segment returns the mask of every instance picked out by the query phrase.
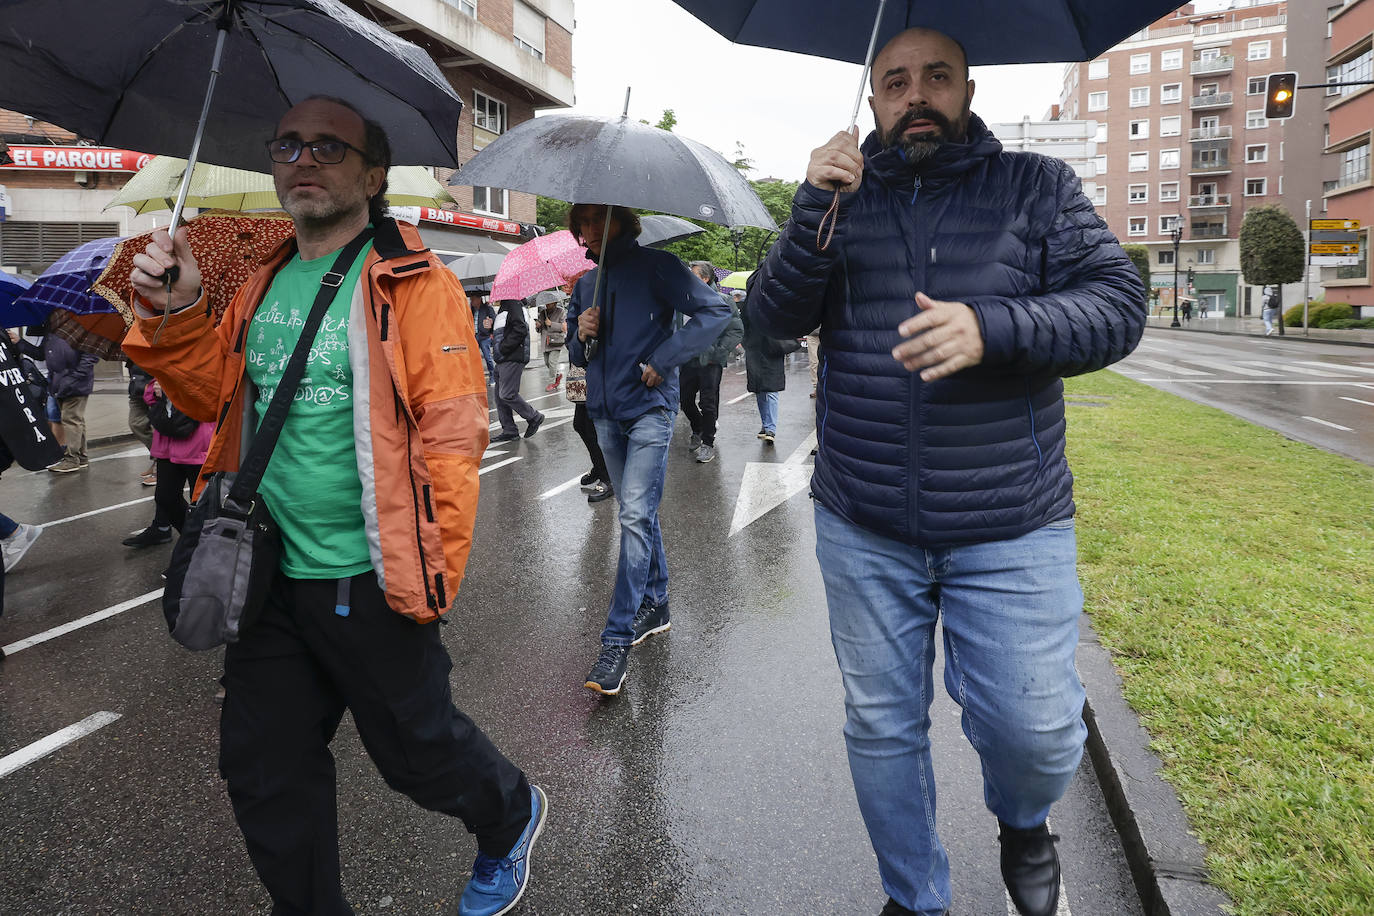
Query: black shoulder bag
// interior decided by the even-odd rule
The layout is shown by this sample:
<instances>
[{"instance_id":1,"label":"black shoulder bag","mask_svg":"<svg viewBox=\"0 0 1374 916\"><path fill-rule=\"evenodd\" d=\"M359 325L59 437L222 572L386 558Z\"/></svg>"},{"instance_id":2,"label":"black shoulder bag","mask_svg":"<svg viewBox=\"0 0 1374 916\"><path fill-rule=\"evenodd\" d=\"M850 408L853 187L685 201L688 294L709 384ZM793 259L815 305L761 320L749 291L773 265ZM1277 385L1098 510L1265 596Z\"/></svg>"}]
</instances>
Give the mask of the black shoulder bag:
<instances>
[{"instance_id":1,"label":"black shoulder bag","mask_svg":"<svg viewBox=\"0 0 1374 916\"><path fill-rule=\"evenodd\" d=\"M191 650L205 650L236 641L261 613L281 555L280 531L257 492L303 374L315 334L346 275L373 233L370 229L353 239L339 254L330 271L326 273L280 383L271 400L238 472L215 471L187 516L185 527L173 550L163 598L163 611L174 639Z\"/></svg>"}]
</instances>

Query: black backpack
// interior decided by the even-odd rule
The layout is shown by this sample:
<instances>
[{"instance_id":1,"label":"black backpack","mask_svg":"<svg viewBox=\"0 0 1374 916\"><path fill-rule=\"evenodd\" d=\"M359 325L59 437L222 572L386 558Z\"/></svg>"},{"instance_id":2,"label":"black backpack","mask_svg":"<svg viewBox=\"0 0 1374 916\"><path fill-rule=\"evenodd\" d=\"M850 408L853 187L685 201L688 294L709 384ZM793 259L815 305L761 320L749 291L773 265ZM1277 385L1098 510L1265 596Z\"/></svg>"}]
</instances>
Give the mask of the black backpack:
<instances>
[{"instance_id":1,"label":"black backpack","mask_svg":"<svg viewBox=\"0 0 1374 916\"><path fill-rule=\"evenodd\" d=\"M186 439L194 435L199 426L199 422L187 416L175 407L164 394L159 396L149 408L149 416L152 427L158 432L171 439L178 440Z\"/></svg>"}]
</instances>

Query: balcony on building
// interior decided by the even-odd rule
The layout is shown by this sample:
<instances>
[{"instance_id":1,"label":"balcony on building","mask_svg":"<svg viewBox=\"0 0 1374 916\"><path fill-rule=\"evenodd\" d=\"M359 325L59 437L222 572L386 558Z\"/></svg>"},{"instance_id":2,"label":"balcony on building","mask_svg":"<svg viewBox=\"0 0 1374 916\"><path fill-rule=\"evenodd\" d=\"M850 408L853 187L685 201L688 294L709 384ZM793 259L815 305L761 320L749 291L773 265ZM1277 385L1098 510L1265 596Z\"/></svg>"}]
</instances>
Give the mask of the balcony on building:
<instances>
[{"instance_id":1,"label":"balcony on building","mask_svg":"<svg viewBox=\"0 0 1374 916\"><path fill-rule=\"evenodd\" d=\"M1190 160L1189 167L1189 175L1217 175L1229 173L1231 169L1228 149L1224 147L1195 150Z\"/></svg>"},{"instance_id":2,"label":"balcony on building","mask_svg":"<svg viewBox=\"0 0 1374 916\"><path fill-rule=\"evenodd\" d=\"M1207 59L1195 59L1190 62L1190 73L1195 76L1200 75L1212 75L1228 73L1234 69L1234 55L1223 55L1218 57Z\"/></svg>"},{"instance_id":3,"label":"balcony on building","mask_svg":"<svg viewBox=\"0 0 1374 916\"><path fill-rule=\"evenodd\" d=\"M1222 239L1227 237L1227 225L1226 220L1192 220L1190 226L1189 239L1196 240Z\"/></svg>"},{"instance_id":4,"label":"balcony on building","mask_svg":"<svg viewBox=\"0 0 1374 916\"><path fill-rule=\"evenodd\" d=\"M1229 124L1215 127L1194 128L1189 131L1189 142L1196 142L1212 140L1228 140L1232 138L1232 128Z\"/></svg>"},{"instance_id":5,"label":"balcony on building","mask_svg":"<svg viewBox=\"0 0 1374 916\"><path fill-rule=\"evenodd\" d=\"M1233 92L1217 92L1191 97L1190 102L1190 109L1197 110L1230 107L1233 101Z\"/></svg>"},{"instance_id":6,"label":"balcony on building","mask_svg":"<svg viewBox=\"0 0 1374 916\"><path fill-rule=\"evenodd\" d=\"M1195 195L1189 196L1187 205L1190 210L1223 209L1229 208L1231 204L1231 194Z\"/></svg>"}]
</instances>

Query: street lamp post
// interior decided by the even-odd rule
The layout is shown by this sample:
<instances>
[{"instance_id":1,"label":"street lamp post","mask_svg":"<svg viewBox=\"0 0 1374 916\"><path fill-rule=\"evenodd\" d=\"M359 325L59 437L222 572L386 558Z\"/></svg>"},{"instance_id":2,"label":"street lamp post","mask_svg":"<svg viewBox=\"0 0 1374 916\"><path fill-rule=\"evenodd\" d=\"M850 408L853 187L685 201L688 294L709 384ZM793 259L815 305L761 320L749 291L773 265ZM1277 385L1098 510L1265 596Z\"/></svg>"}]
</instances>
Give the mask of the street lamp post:
<instances>
[{"instance_id":1,"label":"street lamp post","mask_svg":"<svg viewBox=\"0 0 1374 916\"><path fill-rule=\"evenodd\" d=\"M729 231L734 251L733 266L735 270L739 270L739 250L743 241L744 231L743 227L731 227Z\"/></svg>"},{"instance_id":2,"label":"street lamp post","mask_svg":"<svg viewBox=\"0 0 1374 916\"><path fill-rule=\"evenodd\" d=\"M1178 279L1179 251L1182 233L1181 217L1176 217L1171 228L1171 237L1173 245L1174 260L1173 316L1170 327L1175 328L1182 327L1179 319L1178 290Z\"/></svg>"}]
</instances>

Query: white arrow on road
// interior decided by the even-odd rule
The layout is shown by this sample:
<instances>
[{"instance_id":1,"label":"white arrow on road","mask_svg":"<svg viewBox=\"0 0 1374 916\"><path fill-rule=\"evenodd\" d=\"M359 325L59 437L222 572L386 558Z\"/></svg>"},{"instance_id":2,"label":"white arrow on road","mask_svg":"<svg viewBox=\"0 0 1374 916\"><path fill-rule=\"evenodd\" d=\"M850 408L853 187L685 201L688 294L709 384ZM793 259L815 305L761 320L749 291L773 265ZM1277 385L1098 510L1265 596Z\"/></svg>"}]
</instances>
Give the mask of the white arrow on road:
<instances>
[{"instance_id":1,"label":"white arrow on road","mask_svg":"<svg viewBox=\"0 0 1374 916\"><path fill-rule=\"evenodd\" d=\"M729 534L734 535L809 486L813 469L806 461L816 444L816 434L814 429L801 444L782 462L747 462Z\"/></svg>"}]
</instances>

